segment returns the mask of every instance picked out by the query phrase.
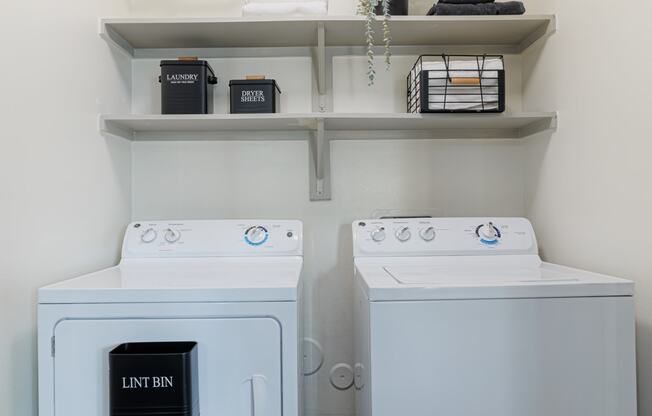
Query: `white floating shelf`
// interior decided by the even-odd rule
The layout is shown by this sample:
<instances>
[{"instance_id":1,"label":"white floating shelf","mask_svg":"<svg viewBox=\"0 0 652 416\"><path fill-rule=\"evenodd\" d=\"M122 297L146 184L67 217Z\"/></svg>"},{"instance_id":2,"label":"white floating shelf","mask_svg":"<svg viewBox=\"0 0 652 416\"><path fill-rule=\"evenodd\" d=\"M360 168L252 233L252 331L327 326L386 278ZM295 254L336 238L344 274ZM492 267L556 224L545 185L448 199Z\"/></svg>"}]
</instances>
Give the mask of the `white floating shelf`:
<instances>
[{"instance_id":1,"label":"white floating shelf","mask_svg":"<svg viewBox=\"0 0 652 416\"><path fill-rule=\"evenodd\" d=\"M139 50L164 49L245 48L317 46L318 42L318 28L324 27L324 46L365 46L363 16L326 16L312 18L303 17L271 18L121 18L101 20L101 35L108 41L120 47L132 56L136 56ZM523 15L519 16L395 16L390 19L393 46L458 46L493 47L493 52L510 53L520 53L537 40L554 32L556 28L555 15Z\"/></svg>"},{"instance_id":2,"label":"white floating shelf","mask_svg":"<svg viewBox=\"0 0 652 416\"><path fill-rule=\"evenodd\" d=\"M305 114L242 114L238 115L224 114L211 114L206 115L106 115L101 117L101 129L112 134L136 141L145 140L180 140L189 139L238 140L244 138L246 134L253 133L253 137L265 140L272 132L307 132L316 128L314 119Z\"/></svg>"},{"instance_id":3,"label":"white floating shelf","mask_svg":"<svg viewBox=\"0 0 652 416\"><path fill-rule=\"evenodd\" d=\"M330 200L330 140L382 139L448 139L457 138L490 139L518 139L543 131L555 129L557 125L557 113L481 114L419 114L397 113L376 114L324 113L307 113L303 114L247 114L175 115L105 115L100 117L100 129L106 134L118 136L135 141L157 141L166 140L183 141L208 140L308 140L309 146L310 200Z\"/></svg>"},{"instance_id":4,"label":"white floating shelf","mask_svg":"<svg viewBox=\"0 0 652 416\"><path fill-rule=\"evenodd\" d=\"M354 139L467 138L501 138L516 139L556 127L557 113L476 114L457 114L361 113L357 114L343 113L308 113L302 114L230 114L192 115L105 115L101 117L101 130L133 141L162 140L232 140L253 139L257 140L280 139L304 139L308 136L295 133L316 131L321 122L327 139L340 140Z\"/></svg>"}]
</instances>

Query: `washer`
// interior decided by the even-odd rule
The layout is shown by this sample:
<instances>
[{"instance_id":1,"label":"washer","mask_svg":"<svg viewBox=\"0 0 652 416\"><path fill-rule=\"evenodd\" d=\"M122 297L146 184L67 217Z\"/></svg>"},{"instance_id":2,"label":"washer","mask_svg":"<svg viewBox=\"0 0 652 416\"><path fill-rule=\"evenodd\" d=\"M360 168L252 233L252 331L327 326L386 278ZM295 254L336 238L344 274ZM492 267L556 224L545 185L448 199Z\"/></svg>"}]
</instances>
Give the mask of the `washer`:
<instances>
[{"instance_id":1,"label":"washer","mask_svg":"<svg viewBox=\"0 0 652 416\"><path fill-rule=\"evenodd\" d=\"M357 414L363 416L427 415L486 416L636 416L636 400L634 285L629 281L542 262L539 257L535 235L529 220L520 218L439 218L435 219L391 219L354 221L353 230L356 277L355 292L355 378Z\"/></svg>"},{"instance_id":2,"label":"washer","mask_svg":"<svg viewBox=\"0 0 652 416\"><path fill-rule=\"evenodd\" d=\"M43 416L72 416L109 415L108 352L124 342L163 341L196 341L198 345L199 401L201 415L242 415L297 416L301 407L299 328L302 258L302 224L298 221L265 221L217 220L213 221L146 221L133 223L128 226L124 240L121 260L118 266L42 288L38 291L39 414Z\"/></svg>"}]
</instances>

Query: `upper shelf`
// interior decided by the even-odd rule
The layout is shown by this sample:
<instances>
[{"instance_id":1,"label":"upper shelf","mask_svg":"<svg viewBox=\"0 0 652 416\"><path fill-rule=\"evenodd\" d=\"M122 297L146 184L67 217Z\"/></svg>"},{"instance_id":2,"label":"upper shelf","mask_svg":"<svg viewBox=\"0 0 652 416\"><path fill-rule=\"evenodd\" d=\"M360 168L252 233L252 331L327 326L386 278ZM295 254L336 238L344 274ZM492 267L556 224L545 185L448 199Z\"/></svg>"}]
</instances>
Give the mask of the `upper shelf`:
<instances>
[{"instance_id":1,"label":"upper shelf","mask_svg":"<svg viewBox=\"0 0 652 416\"><path fill-rule=\"evenodd\" d=\"M325 46L365 46L363 16L325 16L321 17L253 18L144 18L101 19L101 33L104 38L120 47L134 57L139 50L158 49L241 48L252 47L301 47L318 45L318 26L323 25L325 33ZM396 46L471 46L493 47L495 51L503 53L520 53L539 39L554 32L556 28L555 15L524 15L520 16L395 16L391 18L392 44Z\"/></svg>"}]
</instances>

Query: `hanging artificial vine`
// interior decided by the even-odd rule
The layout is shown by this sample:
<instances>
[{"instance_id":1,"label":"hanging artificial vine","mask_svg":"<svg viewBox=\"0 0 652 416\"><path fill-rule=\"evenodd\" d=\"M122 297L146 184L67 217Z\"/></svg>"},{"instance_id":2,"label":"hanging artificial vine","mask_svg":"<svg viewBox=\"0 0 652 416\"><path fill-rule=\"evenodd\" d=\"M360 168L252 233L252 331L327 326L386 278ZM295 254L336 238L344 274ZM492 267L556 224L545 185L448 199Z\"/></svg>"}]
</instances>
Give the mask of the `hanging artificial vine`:
<instances>
[{"instance_id":1,"label":"hanging artificial vine","mask_svg":"<svg viewBox=\"0 0 652 416\"><path fill-rule=\"evenodd\" d=\"M385 61L385 68L387 72L391 66L391 52L390 48L391 42L391 36L389 27L390 11L390 0L382 0L383 16L383 41L385 45L384 57Z\"/></svg>"},{"instance_id":2,"label":"hanging artificial vine","mask_svg":"<svg viewBox=\"0 0 652 416\"><path fill-rule=\"evenodd\" d=\"M391 36L389 26L390 13L389 9L391 0L359 0L358 9L358 14L366 16L365 25L365 34L367 46L367 66L368 86L374 85L376 73L374 63L374 36L373 23L376 17L375 10L377 6L381 5L383 16L382 26L383 38L385 49L384 53L385 69L389 71L391 64L391 52L390 48L391 42Z\"/></svg>"}]
</instances>

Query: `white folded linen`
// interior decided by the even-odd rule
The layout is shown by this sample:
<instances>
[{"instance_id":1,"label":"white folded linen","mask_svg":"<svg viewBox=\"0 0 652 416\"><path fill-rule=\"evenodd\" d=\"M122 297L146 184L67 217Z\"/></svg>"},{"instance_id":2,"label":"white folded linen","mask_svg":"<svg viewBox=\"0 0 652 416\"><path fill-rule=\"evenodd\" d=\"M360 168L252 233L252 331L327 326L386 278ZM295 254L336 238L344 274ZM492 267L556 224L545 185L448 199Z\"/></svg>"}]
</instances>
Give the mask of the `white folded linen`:
<instances>
[{"instance_id":1,"label":"white folded linen","mask_svg":"<svg viewBox=\"0 0 652 416\"><path fill-rule=\"evenodd\" d=\"M428 99L430 109L463 110L479 110L483 109L482 103L484 102L484 110L497 109L499 98L498 87L491 88L483 89L481 95L478 88L475 94L470 92L466 93L449 93L445 95L441 92L430 89Z\"/></svg>"},{"instance_id":2,"label":"white folded linen","mask_svg":"<svg viewBox=\"0 0 652 416\"><path fill-rule=\"evenodd\" d=\"M431 79L444 79L448 76L451 78L479 78L481 73L483 78L492 78L496 79L498 76L498 72L494 70L495 71L486 71L488 70L481 71L475 70L459 71L454 71L452 70L448 72L444 70L441 71L437 70L430 70L428 73L428 77Z\"/></svg>"},{"instance_id":3,"label":"white folded linen","mask_svg":"<svg viewBox=\"0 0 652 416\"><path fill-rule=\"evenodd\" d=\"M483 110L498 110L498 102L490 103L485 102L484 109L481 103L476 104L456 103L446 103L445 109L443 103L429 103L429 110L472 110L476 111Z\"/></svg>"},{"instance_id":4,"label":"white folded linen","mask_svg":"<svg viewBox=\"0 0 652 416\"><path fill-rule=\"evenodd\" d=\"M444 78L429 79L428 83L429 87L434 88L432 87L444 88L448 85L448 91L454 90L452 91L466 92L466 89L473 88L479 89L481 85L483 89L486 87L497 87L499 84L497 78L488 78L482 77L480 80L480 84L472 85L474 84L455 84L444 77Z\"/></svg>"},{"instance_id":5,"label":"white folded linen","mask_svg":"<svg viewBox=\"0 0 652 416\"><path fill-rule=\"evenodd\" d=\"M492 87L482 87L484 88L474 87L463 88L457 87L453 88L439 87L429 87L428 92L429 96L438 95L449 95L459 97L474 95L486 95L488 96L493 95L498 96L499 90L497 86Z\"/></svg>"},{"instance_id":6,"label":"white folded linen","mask_svg":"<svg viewBox=\"0 0 652 416\"><path fill-rule=\"evenodd\" d=\"M473 111L488 110L497 110L499 105L498 70L504 70L503 60L494 58L484 60L468 59L449 60L447 67L443 60L437 61L424 62L413 70L412 83L411 89L417 89L417 77L422 70L428 70L429 86L428 106L430 110L469 110ZM473 85L454 84L446 77L455 78L481 78L481 86Z\"/></svg>"},{"instance_id":7,"label":"white folded linen","mask_svg":"<svg viewBox=\"0 0 652 416\"><path fill-rule=\"evenodd\" d=\"M448 61L448 70L473 70L478 69L478 65L482 70L500 70L504 69L502 59L493 58L483 59L481 58L477 60L474 57L473 59L463 60L452 60ZM436 61L427 61L422 63L422 70L446 70L447 68L446 63L442 60Z\"/></svg>"},{"instance_id":8,"label":"white folded linen","mask_svg":"<svg viewBox=\"0 0 652 416\"><path fill-rule=\"evenodd\" d=\"M447 77L454 78L477 78L482 77L482 85L497 85L498 71L504 69L503 61L500 59L492 58L483 60L476 61L476 59L462 60L450 60L448 63L448 70L443 60L437 61L427 61L415 67L412 71L412 79L416 80L419 74L422 70L429 71L428 76L432 85L441 81L442 85ZM478 63L480 69L478 71Z\"/></svg>"},{"instance_id":9,"label":"white folded linen","mask_svg":"<svg viewBox=\"0 0 652 416\"><path fill-rule=\"evenodd\" d=\"M497 79L487 79L483 77L480 85L473 85L455 84L445 79L430 79L428 83L429 90L429 94L469 94L492 93L498 93L499 83ZM414 92L418 89L418 84L412 81L410 90Z\"/></svg>"},{"instance_id":10,"label":"white folded linen","mask_svg":"<svg viewBox=\"0 0 652 416\"><path fill-rule=\"evenodd\" d=\"M322 16L327 14L327 1L316 1L299 1L267 2L250 2L243 5L243 16Z\"/></svg>"},{"instance_id":11,"label":"white folded linen","mask_svg":"<svg viewBox=\"0 0 652 416\"><path fill-rule=\"evenodd\" d=\"M445 96L441 95L439 96L430 96L428 99L430 103L442 103L442 105L445 100L447 104L452 103L459 104L463 104L471 106L477 104L481 104L483 100L480 95L470 96L450 96L452 95ZM484 103L493 103L498 102L498 97L496 94L491 96L484 96Z\"/></svg>"}]
</instances>

